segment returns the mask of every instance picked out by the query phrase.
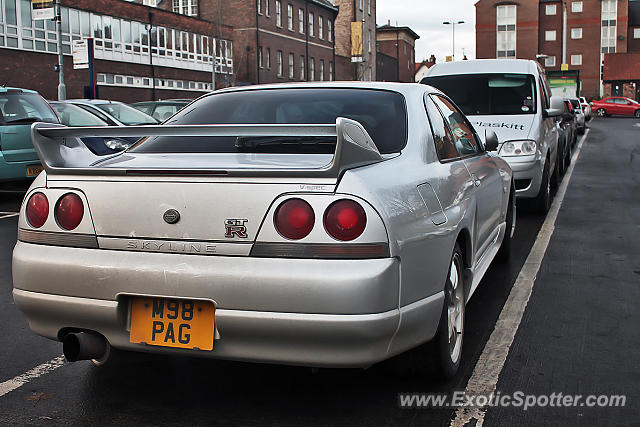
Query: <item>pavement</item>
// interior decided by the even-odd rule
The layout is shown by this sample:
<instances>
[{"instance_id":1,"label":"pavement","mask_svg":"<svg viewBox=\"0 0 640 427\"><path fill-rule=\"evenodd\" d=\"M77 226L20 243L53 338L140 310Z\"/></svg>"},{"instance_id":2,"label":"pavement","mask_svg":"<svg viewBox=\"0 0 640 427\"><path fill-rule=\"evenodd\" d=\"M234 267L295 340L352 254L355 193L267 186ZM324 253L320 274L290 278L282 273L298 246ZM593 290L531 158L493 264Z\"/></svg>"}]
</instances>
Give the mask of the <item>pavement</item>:
<instances>
[{"instance_id":1,"label":"pavement","mask_svg":"<svg viewBox=\"0 0 640 427\"><path fill-rule=\"evenodd\" d=\"M65 363L60 361L61 345L33 334L11 299L11 252L16 240L17 217L0 218L0 346L0 425L173 425L196 424L219 425L385 425L448 426L455 417L455 408L399 409L398 392L447 393L465 389L545 219L518 207L518 219L511 264L491 266L467 307L465 343L459 375L445 382L394 375L393 363L383 363L366 370L311 369L139 354L119 355L104 366L96 367L87 362ZM497 390L504 394L519 391L529 394L624 394L628 398L625 407L586 408L580 407L489 408L484 414L484 425L639 425L640 361L638 286L640 273L638 213L639 156L637 119L607 118L593 121L572 175L526 309L497 382ZM0 193L0 212L17 212L21 201L21 193Z\"/></svg>"}]
</instances>

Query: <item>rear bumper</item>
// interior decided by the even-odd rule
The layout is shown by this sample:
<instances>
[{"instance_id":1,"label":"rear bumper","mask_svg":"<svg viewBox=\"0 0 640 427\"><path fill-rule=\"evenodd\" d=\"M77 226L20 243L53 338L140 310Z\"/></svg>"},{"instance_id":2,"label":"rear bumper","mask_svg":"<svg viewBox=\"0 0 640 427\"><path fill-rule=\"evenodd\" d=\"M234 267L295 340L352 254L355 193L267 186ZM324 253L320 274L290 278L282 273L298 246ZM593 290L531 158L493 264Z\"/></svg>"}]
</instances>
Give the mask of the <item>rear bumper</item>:
<instances>
[{"instance_id":1,"label":"rear bumper","mask_svg":"<svg viewBox=\"0 0 640 427\"><path fill-rule=\"evenodd\" d=\"M27 166L40 166L41 164L39 160L7 162L0 151L0 182L16 181L25 180L31 180L35 178L32 176L27 176Z\"/></svg>"},{"instance_id":2,"label":"rear bumper","mask_svg":"<svg viewBox=\"0 0 640 427\"><path fill-rule=\"evenodd\" d=\"M395 258L370 260L304 260L147 253L45 246L18 242L14 250L13 263L14 301L25 315L33 332L57 340L66 328L98 331L116 348L137 351L190 354L216 358L313 366L358 367L370 365L429 339L435 334L442 308L443 296L441 292L399 309L399 261ZM212 351L178 350L129 342L129 305L133 296L161 296L211 299L216 305L216 340Z\"/></svg>"}]
</instances>

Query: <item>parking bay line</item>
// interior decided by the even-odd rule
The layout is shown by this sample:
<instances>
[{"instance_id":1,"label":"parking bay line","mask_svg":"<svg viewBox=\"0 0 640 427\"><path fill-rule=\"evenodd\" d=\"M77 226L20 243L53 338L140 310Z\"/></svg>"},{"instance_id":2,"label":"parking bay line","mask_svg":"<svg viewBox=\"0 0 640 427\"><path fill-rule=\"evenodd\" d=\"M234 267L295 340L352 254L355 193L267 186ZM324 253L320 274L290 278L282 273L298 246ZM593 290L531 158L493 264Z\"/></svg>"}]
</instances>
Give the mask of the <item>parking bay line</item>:
<instances>
[{"instance_id":1,"label":"parking bay line","mask_svg":"<svg viewBox=\"0 0 640 427\"><path fill-rule=\"evenodd\" d=\"M532 292L534 283L554 229L556 220L582 146L589 132L588 128L580 141L572 157L572 161L559 187L552 205L520 272L504 305L492 333L481 354L465 389L465 395L469 396L478 395L484 395L488 396L496 390L497 383ZM455 417L450 423L450 427L462 427L466 425L473 425L479 427L483 425L486 409L482 407L460 407L456 410Z\"/></svg>"},{"instance_id":2,"label":"parking bay line","mask_svg":"<svg viewBox=\"0 0 640 427\"><path fill-rule=\"evenodd\" d=\"M0 383L0 398L10 392L35 379L51 372L65 364L65 357L61 355L26 372L9 380Z\"/></svg>"},{"instance_id":3,"label":"parking bay line","mask_svg":"<svg viewBox=\"0 0 640 427\"><path fill-rule=\"evenodd\" d=\"M14 217L19 215L19 213L15 212L0 212L0 219Z\"/></svg>"}]
</instances>

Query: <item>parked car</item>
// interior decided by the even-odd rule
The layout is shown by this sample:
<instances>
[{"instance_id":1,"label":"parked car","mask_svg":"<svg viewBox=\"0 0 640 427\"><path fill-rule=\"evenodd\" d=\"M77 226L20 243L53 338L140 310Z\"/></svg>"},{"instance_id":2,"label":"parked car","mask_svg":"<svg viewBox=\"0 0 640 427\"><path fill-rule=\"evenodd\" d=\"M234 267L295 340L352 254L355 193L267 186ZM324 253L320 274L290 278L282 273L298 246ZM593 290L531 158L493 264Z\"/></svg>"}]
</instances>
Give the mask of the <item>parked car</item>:
<instances>
[{"instance_id":1,"label":"parked car","mask_svg":"<svg viewBox=\"0 0 640 427\"><path fill-rule=\"evenodd\" d=\"M42 166L32 144L30 130L32 123L37 122L60 123L54 111L36 91L25 89L6 87L0 87L0 183L6 184L11 181L22 181L34 178L42 171Z\"/></svg>"},{"instance_id":2,"label":"parked car","mask_svg":"<svg viewBox=\"0 0 640 427\"><path fill-rule=\"evenodd\" d=\"M587 121L591 120L592 116L592 113L591 106L585 97L579 97L580 103L583 108L586 120Z\"/></svg>"},{"instance_id":3,"label":"parked car","mask_svg":"<svg viewBox=\"0 0 640 427\"><path fill-rule=\"evenodd\" d=\"M169 120L170 127L90 128L91 135L135 134L146 138L124 153L104 160L90 154L78 140L88 130L40 124L34 128L35 141L47 172L28 191L19 219L18 242L13 253L14 299L36 333L62 342L67 360L104 359L111 345L117 349L312 366L366 367L434 339L434 346L415 350L435 355L435 365L425 357L416 359L418 368L438 367L445 376L453 375L459 366L463 345L465 307L494 257L507 258L515 226L515 190L509 165L491 152L498 146L495 134L487 130L486 147L462 112L443 93L423 84L328 82L230 88L203 96Z\"/></svg>"},{"instance_id":4,"label":"parked car","mask_svg":"<svg viewBox=\"0 0 640 427\"><path fill-rule=\"evenodd\" d=\"M572 107L572 111L575 117L577 133L581 135L585 133L586 127L586 116L581 103L578 98L569 98ZM575 138L573 142L575 144L577 138Z\"/></svg>"},{"instance_id":5,"label":"parked car","mask_svg":"<svg viewBox=\"0 0 640 427\"><path fill-rule=\"evenodd\" d=\"M572 104L569 99L563 99L563 105L562 114L557 117L557 122L559 139L558 143L559 155L559 161L560 173L564 174L570 164L572 147L577 139L577 125L576 118Z\"/></svg>"},{"instance_id":6,"label":"parked car","mask_svg":"<svg viewBox=\"0 0 640 427\"><path fill-rule=\"evenodd\" d=\"M591 102L591 108L596 111L596 114L600 117L604 117L610 115L619 115L634 116L640 119L640 103L629 98L623 97L610 97L599 101L595 100Z\"/></svg>"},{"instance_id":7,"label":"parked car","mask_svg":"<svg viewBox=\"0 0 640 427\"><path fill-rule=\"evenodd\" d=\"M67 101L88 111L109 123L109 125L116 126L149 125L157 124L160 122L152 117L124 103L115 101L103 100L91 100L73 99Z\"/></svg>"},{"instance_id":8,"label":"parked car","mask_svg":"<svg viewBox=\"0 0 640 427\"><path fill-rule=\"evenodd\" d=\"M76 105L63 101L48 101L56 112L62 124L73 127L86 126L109 126L109 123L88 111ZM115 138L85 137L81 139L93 153L100 155L105 155L119 152L131 146L138 138L125 137L121 138Z\"/></svg>"},{"instance_id":9,"label":"parked car","mask_svg":"<svg viewBox=\"0 0 640 427\"><path fill-rule=\"evenodd\" d=\"M438 88L452 98L478 129L494 129L501 143L498 149L499 155L505 159L513 169L517 196L523 198L533 199L539 213L547 213L551 202L551 185L558 182L560 176L562 147L558 145L559 137L555 118L563 112L562 98L552 97L545 72L535 60L505 60L491 59L450 62L437 64L430 68L421 82Z\"/></svg>"},{"instance_id":10,"label":"parked car","mask_svg":"<svg viewBox=\"0 0 640 427\"><path fill-rule=\"evenodd\" d=\"M159 101L139 102L131 104L131 106L157 119L158 121L163 122L171 117L176 113L189 104L192 100L161 100Z\"/></svg>"}]
</instances>

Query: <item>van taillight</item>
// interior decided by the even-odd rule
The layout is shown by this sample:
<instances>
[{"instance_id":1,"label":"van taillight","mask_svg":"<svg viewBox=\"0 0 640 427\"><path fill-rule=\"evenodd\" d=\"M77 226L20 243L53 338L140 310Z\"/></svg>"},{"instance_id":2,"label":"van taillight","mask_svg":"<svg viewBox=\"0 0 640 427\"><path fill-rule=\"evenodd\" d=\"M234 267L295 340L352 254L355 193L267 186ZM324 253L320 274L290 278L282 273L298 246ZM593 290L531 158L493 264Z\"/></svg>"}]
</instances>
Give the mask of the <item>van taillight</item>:
<instances>
[{"instance_id":1,"label":"van taillight","mask_svg":"<svg viewBox=\"0 0 640 427\"><path fill-rule=\"evenodd\" d=\"M49 212L49 203L47 198L42 192L36 192L28 200L26 208L26 216L30 225L35 228L39 228L43 226L47 219Z\"/></svg>"},{"instance_id":2,"label":"van taillight","mask_svg":"<svg viewBox=\"0 0 640 427\"><path fill-rule=\"evenodd\" d=\"M55 207L55 217L59 225L66 230L73 230L79 225L82 220L84 213L84 208L83 203L80 197L73 193L67 193L58 200Z\"/></svg>"},{"instance_id":3,"label":"van taillight","mask_svg":"<svg viewBox=\"0 0 640 427\"><path fill-rule=\"evenodd\" d=\"M330 205L325 212L324 217L324 226L329 235L338 240L345 241L354 240L362 234L366 226L366 214L363 208L356 202L352 200L344 199L335 202Z\"/></svg>"},{"instance_id":4,"label":"van taillight","mask_svg":"<svg viewBox=\"0 0 640 427\"><path fill-rule=\"evenodd\" d=\"M285 238L293 240L298 240L307 236L313 228L315 220L314 212L311 206L305 201L301 199L288 199L279 205L274 216L274 224L278 232Z\"/></svg>"}]
</instances>

